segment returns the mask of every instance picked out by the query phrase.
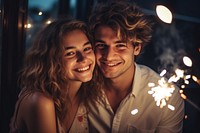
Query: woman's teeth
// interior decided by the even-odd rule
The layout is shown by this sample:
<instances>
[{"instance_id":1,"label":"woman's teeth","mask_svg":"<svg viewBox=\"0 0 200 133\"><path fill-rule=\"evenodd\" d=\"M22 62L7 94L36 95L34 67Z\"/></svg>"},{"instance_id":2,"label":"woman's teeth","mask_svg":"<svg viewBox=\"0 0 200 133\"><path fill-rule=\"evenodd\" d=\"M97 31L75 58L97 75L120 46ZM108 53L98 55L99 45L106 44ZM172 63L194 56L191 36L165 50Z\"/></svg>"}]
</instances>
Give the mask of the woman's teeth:
<instances>
[{"instance_id":1,"label":"woman's teeth","mask_svg":"<svg viewBox=\"0 0 200 133\"><path fill-rule=\"evenodd\" d=\"M80 72L85 71L89 69L89 66L86 67L82 68L79 68L78 71Z\"/></svg>"}]
</instances>

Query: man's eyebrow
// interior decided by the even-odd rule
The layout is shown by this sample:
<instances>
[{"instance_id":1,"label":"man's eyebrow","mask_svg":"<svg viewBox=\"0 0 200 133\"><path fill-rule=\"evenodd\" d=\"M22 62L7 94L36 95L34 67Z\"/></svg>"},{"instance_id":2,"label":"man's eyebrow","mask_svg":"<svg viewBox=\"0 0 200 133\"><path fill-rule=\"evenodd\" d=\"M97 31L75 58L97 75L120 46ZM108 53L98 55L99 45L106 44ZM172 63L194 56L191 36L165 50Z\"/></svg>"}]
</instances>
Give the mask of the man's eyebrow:
<instances>
[{"instance_id":1,"label":"man's eyebrow","mask_svg":"<svg viewBox=\"0 0 200 133\"><path fill-rule=\"evenodd\" d=\"M95 40L95 42L98 42L105 43L103 40Z\"/></svg>"},{"instance_id":2,"label":"man's eyebrow","mask_svg":"<svg viewBox=\"0 0 200 133\"><path fill-rule=\"evenodd\" d=\"M64 48L65 50L74 49L76 48L73 46L68 46ZM84 43L84 46L89 45L91 45L91 42L90 41L86 41L88 42Z\"/></svg>"},{"instance_id":3,"label":"man's eyebrow","mask_svg":"<svg viewBox=\"0 0 200 133\"><path fill-rule=\"evenodd\" d=\"M117 40L119 41L115 41L114 43L127 43L125 41Z\"/></svg>"},{"instance_id":4,"label":"man's eyebrow","mask_svg":"<svg viewBox=\"0 0 200 133\"><path fill-rule=\"evenodd\" d=\"M119 41L115 41L114 43L127 43L125 41L117 40ZM104 43L106 42L102 40L95 40L95 42L99 42Z\"/></svg>"}]
</instances>

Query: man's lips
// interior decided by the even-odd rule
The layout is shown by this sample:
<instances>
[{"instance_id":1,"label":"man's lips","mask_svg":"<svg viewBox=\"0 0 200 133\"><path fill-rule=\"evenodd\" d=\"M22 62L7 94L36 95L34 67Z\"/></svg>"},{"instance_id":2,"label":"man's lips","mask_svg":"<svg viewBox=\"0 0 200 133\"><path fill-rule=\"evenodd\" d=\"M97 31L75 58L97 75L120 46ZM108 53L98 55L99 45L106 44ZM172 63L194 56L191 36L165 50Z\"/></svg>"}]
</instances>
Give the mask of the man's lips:
<instances>
[{"instance_id":1,"label":"man's lips","mask_svg":"<svg viewBox=\"0 0 200 133\"><path fill-rule=\"evenodd\" d=\"M109 67L113 67L118 65L122 63L120 62L111 63L105 62L101 62L102 64Z\"/></svg>"}]
</instances>

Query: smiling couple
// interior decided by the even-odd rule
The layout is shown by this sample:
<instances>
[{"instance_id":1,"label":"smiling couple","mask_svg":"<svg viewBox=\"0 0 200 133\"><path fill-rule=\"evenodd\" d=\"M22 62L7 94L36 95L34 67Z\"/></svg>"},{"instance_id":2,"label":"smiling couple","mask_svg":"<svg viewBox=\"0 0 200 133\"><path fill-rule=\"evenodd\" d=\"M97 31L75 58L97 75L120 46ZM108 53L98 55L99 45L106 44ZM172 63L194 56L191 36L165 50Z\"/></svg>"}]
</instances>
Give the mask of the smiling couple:
<instances>
[{"instance_id":1,"label":"smiling couple","mask_svg":"<svg viewBox=\"0 0 200 133\"><path fill-rule=\"evenodd\" d=\"M84 22L76 20L59 20L52 23L43 29L36 37L31 48L27 53L23 67L21 71L20 81L21 91L10 126L10 132L49 133L64 133L68 132L73 133L83 133L87 132L96 133L125 133L129 132L138 133L179 133L182 131L184 112L184 101L180 96L177 88L168 102L176 108L175 112L164 106L161 110L156 104L152 96L147 93L150 89L147 83L152 82L156 83L160 78L158 74L146 66L135 63L135 57L139 55L143 48L151 39L152 24L135 4L121 1L122 2L112 2L96 5L89 19L89 29ZM137 113L130 113L137 109Z\"/></svg>"}]
</instances>

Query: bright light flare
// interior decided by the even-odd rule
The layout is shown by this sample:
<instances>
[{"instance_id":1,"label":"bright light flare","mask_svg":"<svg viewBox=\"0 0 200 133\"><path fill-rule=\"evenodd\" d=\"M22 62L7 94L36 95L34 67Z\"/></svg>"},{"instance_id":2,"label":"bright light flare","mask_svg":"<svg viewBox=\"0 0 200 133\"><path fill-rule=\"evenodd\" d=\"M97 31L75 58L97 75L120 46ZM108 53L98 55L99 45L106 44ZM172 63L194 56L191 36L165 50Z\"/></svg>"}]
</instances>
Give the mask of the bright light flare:
<instances>
[{"instance_id":1,"label":"bright light flare","mask_svg":"<svg viewBox=\"0 0 200 133\"><path fill-rule=\"evenodd\" d=\"M167 71L164 69L160 74L161 77L165 75Z\"/></svg>"},{"instance_id":2,"label":"bright light flare","mask_svg":"<svg viewBox=\"0 0 200 133\"><path fill-rule=\"evenodd\" d=\"M156 12L159 18L160 19L164 22L170 24L172 21L172 14L170 10L166 7L162 5L157 5L156 8Z\"/></svg>"},{"instance_id":3,"label":"bright light flare","mask_svg":"<svg viewBox=\"0 0 200 133\"><path fill-rule=\"evenodd\" d=\"M171 76L173 77L170 77L168 81L169 83L174 82L176 82L181 78L175 75Z\"/></svg>"},{"instance_id":4,"label":"bright light flare","mask_svg":"<svg viewBox=\"0 0 200 133\"><path fill-rule=\"evenodd\" d=\"M200 85L200 79L199 79L195 76L193 74L192 79Z\"/></svg>"},{"instance_id":5,"label":"bright light flare","mask_svg":"<svg viewBox=\"0 0 200 133\"><path fill-rule=\"evenodd\" d=\"M174 90L175 90L174 86L169 83L167 83L165 79L163 77L158 81L158 85L154 87L150 86L148 87L152 87L150 91L149 89L148 93L152 95L152 97L154 97L155 102L156 100L156 105L160 107L161 108L162 108L167 105L167 102L165 102L169 100L169 97L171 97Z\"/></svg>"},{"instance_id":6,"label":"bright light flare","mask_svg":"<svg viewBox=\"0 0 200 133\"><path fill-rule=\"evenodd\" d=\"M185 89L185 85L181 85L182 90L184 87Z\"/></svg>"},{"instance_id":7,"label":"bright light flare","mask_svg":"<svg viewBox=\"0 0 200 133\"><path fill-rule=\"evenodd\" d=\"M179 90L180 93L183 93L183 90Z\"/></svg>"},{"instance_id":8,"label":"bright light flare","mask_svg":"<svg viewBox=\"0 0 200 133\"><path fill-rule=\"evenodd\" d=\"M192 76L192 78L196 83L197 81L198 80L196 76Z\"/></svg>"},{"instance_id":9,"label":"bright light flare","mask_svg":"<svg viewBox=\"0 0 200 133\"><path fill-rule=\"evenodd\" d=\"M173 111L175 110L175 107L169 104L168 103L168 108Z\"/></svg>"},{"instance_id":10,"label":"bright light flare","mask_svg":"<svg viewBox=\"0 0 200 133\"><path fill-rule=\"evenodd\" d=\"M187 96L185 94L181 93L181 97L185 100L187 99Z\"/></svg>"},{"instance_id":11,"label":"bright light flare","mask_svg":"<svg viewBox=\"0 0 200 133\"><path fill-rule=\"evenodd\" d=\"M175 71L176 75L171 76L168 80L169 83L174 82L178 82L176 81L180 80L180 78L184 78L184 70L178 69L178 67Z\"/></svg>"},{"instance_id":12,"label":"bright light flare","mask_svg":"<svg viewBox=\"0 0 200 133\"><path fill-rule=\"evenodd\" d=\"M41 11L37 14L40 16L43 14Z\"/></svg>"},{"instance_id":13,"label":"bright light flare","mask_svg":"<svg viewBox=\"0 0 200 133\"><path fill-rule=\"evenodd\" d=\"M53 21L50 20L46 21L46 24L51 24L52 22Z\"/></svg>"},{"instance_id":14,"label":"bright light flare","mask_svg":"<svg viewBox=\"0 0 200 133\"><path fill-rule=\"evenodd\" d=\"M178 69L176 69L175 72L178 77L183 78L184 76L184 70Z\"/></svg>"},{"instance_id":15,"label":"bright light flare","mask_svg":"<svg viewBox=\"0 0 200 133\"><path fill-rule=\"evenodd\" d=\"M135 109L131 111L132 116L133 115L136 115L138 113L138 109Z\"/></svg>"},{"instance_id":16,"label":"bright light flare","mask_svg":"<svg viewBox=\"0 0 200 133\"><path fill-rule=\"evenodd\" d=\"M187 75L186 74L185 79L190 79L191 77L191 75Z\"/></svg>"},{"instance_id":17,"label":"bright light flare","mask_svg":"<svg viewBox=\"0 0 200 133\"><path fill-rule=\"evenodd\" d=\"M193 66L192 65L192 62L190 58L186 56L184 56L183 59L184 64L189 67Z\"/></svg>"},{"instance_id":18,"label":"bright light flare","mask_svg":"<svg viewBox=\"0 0 200 133\"><path fill-rule=\"evenodd\" d=\"M32 24L28 23L30 24L25 24L24 27L28 29L32 27Z\"/></svg>"},{"instance_id":19,"label":"bright light flare","mask_svg":"<svg viewBox=\"0 0 200 133\"><path fill-rule=\"evenodd\" d=\"M149 88L150 87L154 87L155 85L155 83L148 83Z\"/></svg>"},{"instance_id":20,"label":"bright light flare","mask_svg":"<svg viewBox=\"0 0 200 133\"><path fill-rule=\"evenodd\" d=\"M189 84L189 81L188 80L184 80L185 85L186 84Z\"/></svg>"},{"instance_id":21,"label":"bright light flare","mask_svg":"<svg viewBox=\"0 0 200 133\"><path fill-rule=\"evenodd\" d=\"M189 117L186 115L183 117L186 119Z\"/></svg>"}]
</instances>

